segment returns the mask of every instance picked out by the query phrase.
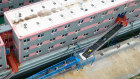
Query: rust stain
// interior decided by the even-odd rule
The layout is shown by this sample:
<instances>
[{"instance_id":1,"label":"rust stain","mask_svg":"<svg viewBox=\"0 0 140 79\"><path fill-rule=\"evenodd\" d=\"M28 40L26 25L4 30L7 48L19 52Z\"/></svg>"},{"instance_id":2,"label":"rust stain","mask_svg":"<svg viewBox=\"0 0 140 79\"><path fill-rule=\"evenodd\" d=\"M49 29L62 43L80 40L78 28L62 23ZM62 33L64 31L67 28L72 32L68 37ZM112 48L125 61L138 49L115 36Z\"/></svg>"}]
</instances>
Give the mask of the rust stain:
<instances>
[{"instance_id":1,"label":"rust stain","mask_svg":"<svg viewBox=\"0 0 140 79\"><path fill-rule=\"evenodd\" d=\"M85 2L88 0L83 0Z\"/></svg>"},{"instance_id":2,"label":"rust stain","mask_svg":"<svg viewBox=\"0 0 140 79\"><path fill-rule=\"evenodd\" d=\"M60 7L56 8L54 8L49 11L48 10L44 10L40 11L36 14L33 14L24 18L25 19L19 19L18 21L14 20L13 23L14 24L19 24L21 22L29 20L35 18L39 16L40 17L48 16L52 14L52 13L56 13L60 11L63 11L64 9ZM64 6L69 9L73 6L77 4L80 4L80 2L76 2L75 4L71 4ZM88 0L83 0L83 2L87 1Z\"/></svg>"},{"instance_id":3,"label":"rust stain","mask_svg":"<svg viewBox=\"0 0 140 79\"><path fill-rule=\"evenodd\" d=\"M34 14L32 15L27 17L26 16L24 20L29 20L37 17L38 16Z\"/></svg>"},{"instance_id":4,"label":"rust stain","mask_svg":"<svg viewBox=\"0 0 140 79\"><path fill-rule=\"evenodd\" d=\"M48 11L40 11L39 13L38 11L38 16L42 17L51 15L52 13Z\"/></svg>"},{"instance_id":5,"label":"rust stain","mask_svg":"<svg viewBox=\"0 0 140 79\"><path fill-rule=\"evenodd\" d=\"M14 19L13 24L19 24L19 23L24 21L24 19L20 19L17 21L16 22Z\"/></svg>"}]
</instances>

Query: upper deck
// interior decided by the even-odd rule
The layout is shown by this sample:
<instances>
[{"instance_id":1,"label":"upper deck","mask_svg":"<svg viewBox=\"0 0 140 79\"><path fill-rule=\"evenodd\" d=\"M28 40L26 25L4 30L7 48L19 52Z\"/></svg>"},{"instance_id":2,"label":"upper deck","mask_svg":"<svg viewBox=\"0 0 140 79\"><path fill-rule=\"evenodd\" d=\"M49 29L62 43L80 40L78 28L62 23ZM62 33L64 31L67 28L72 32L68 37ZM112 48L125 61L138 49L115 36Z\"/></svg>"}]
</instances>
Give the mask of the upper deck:
<instances>
[{"instance_id":1,"label":"upper deck","mask_svg":"<svg viewBox=\"0 0 140 79\"><path fill-rule=\"evenodd\" d=\"M5 12L5 14L9 21L12 27L15 28L16 31L20 37L23 37L27 35L37 33L44 29L49 29L53 28L57 26L60 26L69 21L73 21L75 19L82 17L86 15L88 15L92 13L95 13L100 10L105 10L107 8L115 6L113 5L118 5L124 2L130 1L134 1L132 0L114 0L114 2L111 1L113 0L60 0L45 0L47 1L42 1L31 5L25 6L20 8Z\"/></svg>"}]
</instances>

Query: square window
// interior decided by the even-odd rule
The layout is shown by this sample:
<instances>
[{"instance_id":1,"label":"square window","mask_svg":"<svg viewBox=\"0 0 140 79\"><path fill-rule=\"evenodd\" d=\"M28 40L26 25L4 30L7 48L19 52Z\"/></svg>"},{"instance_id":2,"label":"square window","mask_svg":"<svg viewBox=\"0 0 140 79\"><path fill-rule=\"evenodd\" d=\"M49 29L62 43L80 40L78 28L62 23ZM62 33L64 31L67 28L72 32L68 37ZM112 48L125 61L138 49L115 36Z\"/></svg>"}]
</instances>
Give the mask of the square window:
<instances>
[{"instance_id":1,"label":"square window","mask_svg":"<svg viewBox=\"0 0 140 79\"><path fill-rule=\"evenodd\" d=\"M66 41L64 41L63 43L64 45Z\"/></svg>"},{"instance_id":2,"label":"square window","mask_svg":"<svg viewBox=\"0 0 140 79\"><path fill-rule=\"evenodd\" d=\"M43 35L45 34L41 34L41 37L45 36Z\"/></svg>"},{"instance_id":3,"label":"square window","mask_svg":"<svg viewBox=\"0 0 140 79\"><path fill-rule=\"evenodd\" d=\"M38 37L41 37L39 34Z\"/></svg>"},{"instance_id":4,"label":"square window","mask_svg":"<svg viewBox=\"0 0 140 79\"><path fill-rule=\"evenodd\" d=\"M74 40L76 38L71 39Z\"/></svg>"},{"instance_id":5,"label":"square window","mask_svg":"<svg viewBox=\"0 0 140 79\"><path fill-rule=\"evenodd\" d=\"M84 20L82 20L77 23L82 24Z\"/></svg>"},{"instance_id":6,"label":"square window","mask_svg":"<svg viewBox=\"0 0 140 79\"><path fill-rule=\"evenodd\" d=\"M19 3L19 6L23 6L24 4L23 3Z\"/></svg>"},{"instance_id":7,"label":"square window","mask_svg":"<svg viewBox=\"0 0 140 79\"><path fill-rule=\"evenodd\" d=\"M27 47L27 51L29 48L30 47Z\"/></svg>"},{"instance_id":8,"label":"square window","mask_svg":"<svg viewBox=\"0 0 140 79\"><path fill-rule=\"evenodd\" d=\"M22 57L24 57L25 58L30 56L28 55L26 55Z\"/></svg>"},{"instance_id":9,"label":"square window","mask_svg":"<svg viewBox=\"0 0 140 79\"><path fill-rule=\"evenodd\" d=\"M67 42L65 41L61 42L59 43L61 44L65 44Z\"/></svg>"},{"instance_id":10,"label":"square window","mask_svg":"<svg viewBox=\"0 0 140 79\"><path fill-rule=\"evenodd\" d=\"M13 4L12 6L9 6L9 9L13 9L14 8Z\"/></svg>"},{"instance_id":11,"label":"square window","mask_svg":"<svg viewBox=\"0 0 140 79\"><path fill-rule=\"evenodd\" d=\"M77 39L77 37L76 37L72 39L73 41Z\"/></svg>"},{"instance_id":12,"label":"square window","mask_svg":"<svg viewBox=\"0 0 140 79\"><path fill-rule=\"evenodd\" d=\"M118 11L119 9L120 8L115 8L114 11Z\"/></svg>"},{"instance_id":13,"label":"square window","mask_svg":"<svg viewBox=\"0 0 140 79\"><path fill-rule=\"evenodd\" d=\"M39 43L36 45L39 46Z\"/></svg>"},{"instance_id":14,"label":"square window","mask_svg":"<svg viewBox=\"0 0 140 79\"><path fill-rule=\"evenodd\" d=\"M69 34L67 33L65 34L63 34L62 37L67 36Z\"/></svg>"},{"instance_id":15,"label":"square window","mask_svg":"<svg viewBox=\"0 0 140 79\"><path fill-rule=\"evenodd\" d=\"M36 51L36 53L39 53L39 51Z\"/></svg>"},{"instance_id":16,"label":"square window","mask_svg":"<svg viewBox=\"0 0 140 79\"><path fill-rule=\"evenodd\" d=\"M54 30L52 30L52 33L54 33Z\"/></svg>"},{"instance_id":17,"label":"square window","mask_svg":"<svg viewBox=\"0 0 140 79\"><path fill-rule=\"evenodd\" d=\"M53 33L57 32L57 29L53 29L52 32Z\"/></svg>"},{"instance_id":18,"label":"square window","mask_svg":"<svg viewBox=\"0 0 140 79\"><path fill-rule=\"evenodd\" d=\"M38 54L41 53L41 50L39 50L35 52Z\"/></svg>"},{"instance_id":19,"label":"square window","mask_svg":"<svg viewBox=\"0 0 140 79\"><path fill-rule=\"evenodd\" d=\"M102 15L106 15L108 12L107 10L105 13L104 11Z\"/></svg>"},{"instance_id":20,"label":"square window","mask_svg":"<svg viewBox=\"0 0 140 79\"><path fill-rule=\"evenodd\" d=\"M135 17L138 17L140 15L135 15Z\"/></svg>"},{"instance_id":21,"label":"square window","mask_svg":"<svg viewBox=\"0 0 140 79\"><path fill-rule=\"evenodd\" d=\"M83 35L86 36L89 34L87 33L85 34Z\"/></svg>"},{"instance_id":22,"label":"square window","mask_svg":"<svg viewBox=\"0 0 140 79\"><path fill-rule=\"evenodd\" d=\"M26 40L23 41L26 42Z\"/></svg>"},{"instance_id":23,"label":"square window","mask_svg":"<svg viewBox=\"0 0 140 79\"><path fill-rule=\"evenodd\" d=\"M55 32L57 32L57 29L55 29Z\"/></svg>"},{"instance_id":24,"label":"square window","mask_svg":"<svg viewBox=\"0 0 140 79\"><path fill-rule=\"evenodd\" d=\"M52 41L52 39L49 40Z\"/></svg>"},{"instance_id":25,"label":"square window","mask_svg":"<svg viewBox=\"0 0 140 79\"><path fill-rule=\"evenodd\" d=\"M74 32L79 32L81 30L79 29Z\"/></svg>"},{"instance_id":26,"label":"square window","mask_svg":"<svg viewBox=\"0 0 140 79\"><path fill-rule=\"evenodd\" d=\"M64 27L66 28L70 27L70 24L69 24Z\"/></svg>"},{"instance_id":27,"label":"square window","mask_svg":"<svg viewBox=\"0 0 140 79\"><path fill-rule=\"evenodd\" d=\"M29 50L29 47L25 48L23 49L25 50Z\"/></svg>"},{"instance_id":28,"label":"square window","mask_svg":"<svg viewBox=\"0 0 140 79\"><path fill-rule=\"evenodd\" d=\"M91 20L95 19L95 16L94 16L90 18Z\"/></svg>"},{"instance_id":29,"label":"square window","mask_svg":"<svg viewBox=\"0 0 140 79\"><path fill-rule=\"evenodd\" d=\"M27 41L30 41L30 38L28 38Z\"/></svg>"},{"instance_id":30,"label":"square window","mask_svg":"<svg viewBox=\"0 0 140 79\"><path fill-rule=\"evenodd\" d=\"M64 35L63 33L62 37L66 36Z\"/></svg>"},{"instance_id":31,"label":"square window","mask_svg":"<svg viewBox=\"0 0 140 79\"><path fill-rule=\"evenodd\" d=\"M33 0L28 1L31 3L35 1Z\"/></svg>"},{"instance_id":32,"label":"square window","mask_svg":"<svg viewBox=\"0 0 140 79\"><path fill-rule=\"evenodd\" d=\"M41 52L41 50L38 51Z\"/></svg>"},{"instance_id":33,"label":"square window","mask_svg":"<svg viewBox=\"0 0 140 79\"><path fill-rule=\"evenodd\" d=\"M26 48L23 49L26 50Z\"/></svg>"},{"instance_id":34,"label":"square window","mask_svg":"<svg viewBox=\"0 0 140 79\"><path fill-rule=\"evenodd\" d=\"M41 46L42 45L42 41L41 43L38 43L37 46Z\"/></svg>"},{"instance_id":35,"label":"square window","mask_svg":"<svg viewBox=\"0 0 140 79\"><path fill-rule=\"evenodd\" d=\"M69 34L67 33L64 35L67 36Z\"/></svg>"},{"instance_id":36,"label":"square window","mask_svg":"<svg viewBox=\"0 0 140 79\"><path fill-rule=\"evenodd\" d=\"M47 49L49 50L53 48L54 47L52 46Z\"/></svg>"},{"instance_id":37,"label":"square window","mask_svg":"<svg viewBox=\"0 0 140 79\"><path fill-rule=\"evenodd\" d=\"M56 38L52 38L51 40L50 38L50 41L54 41L55 39Z\"/></svg>"}]
</instances>

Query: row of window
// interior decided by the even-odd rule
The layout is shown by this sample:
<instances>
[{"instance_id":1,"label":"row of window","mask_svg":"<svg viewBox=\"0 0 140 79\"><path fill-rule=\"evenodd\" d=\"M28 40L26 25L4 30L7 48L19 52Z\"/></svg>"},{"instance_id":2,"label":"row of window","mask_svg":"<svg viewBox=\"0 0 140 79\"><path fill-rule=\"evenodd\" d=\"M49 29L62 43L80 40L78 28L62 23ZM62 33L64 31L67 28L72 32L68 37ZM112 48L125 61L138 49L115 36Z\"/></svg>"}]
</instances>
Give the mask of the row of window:
<instances>
[{"instance_id":1,"label":"row of window","mask_svg":"<svg viewBox=\"0 0 140 79\"><path fill-rule=\"evenodd\" d=\"M30 41L30 38L27 38L26 40L25 38L23 42L26 43ZM38 34L38 38L44 37L44 33L40 34Z\"/></svg>"},{"instance_id":2,"label":"row of window","mask_svg":"<svg viewBox=\"0 0 140 79\"><path fill-rule=\"evenodd\" d=\"M60 42L60 45L62 45L66 43L66 41L62 41L64 42ZM24 48L24 52L25 51L29 50L29 47L25 47L27 48ZM42 45L42 41L41 43L38 43L37 46L38 47ZM56 38L52 38L51 40L50 38L50 41L54 41L55 39ZM73 41L77 39L77 37L76 37L72 39ZM87 36L89 34L87 33L82 36ZM50 47L49 48L49 49L54 47L52 46Z\"/></svg>"},{"instance_id":3,"label":"row of window","mask_svg":"<svg viewBox=\"0 0 140 79\"><path fill-rule=\"evenodd\" d=\"M67 42L65 41L61 42L60 43L61 46L65 44ZM51 46L47 49L49 50L54 48L54 46Z\"/></svg>"},{"instance_id":4,"label":"row of window","mask_svg":"<svg viewBox=\"0 0 140 79\"><path fill-rule=\"evenodd\" d=\"M30 38L28 38L24 40L24 44L25 43L30 41ZM38 38L40 38L44 36L44 33L40 34L39 33ZM61 36L64 37L65 37L69 34L67 33L66 33ZM52 39L49 40L52 41L56 40L56 38L52 38ZM76 32L76 33L80 31L80 29L74 31ZM94 31L97 32L100 30L98 29L96 30ZM109 27L109 25L107 26L105 26L105 28ZM54 30L53 31L54 33Z\"/></svg>"},{"instance_id":5,"label":"row of window","mask_svg":"<svg viewBox=\"0 0 140 79\"><path fill-rule=\"evenodd\" d=\"M39 50L35 52L37 53L35 54L39 54L43 51ZM23 58L28 58L29 57L29 53L28 55L23 56Z\"/></svg>"}]
</instances>

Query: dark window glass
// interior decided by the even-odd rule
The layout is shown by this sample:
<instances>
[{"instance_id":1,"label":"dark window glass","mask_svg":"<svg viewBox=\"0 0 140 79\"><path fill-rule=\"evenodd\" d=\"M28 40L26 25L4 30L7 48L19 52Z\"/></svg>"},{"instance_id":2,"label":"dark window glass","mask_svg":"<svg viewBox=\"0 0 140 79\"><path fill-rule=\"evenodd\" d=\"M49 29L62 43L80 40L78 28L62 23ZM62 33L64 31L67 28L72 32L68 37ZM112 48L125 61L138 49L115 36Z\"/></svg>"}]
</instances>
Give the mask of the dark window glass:
<instances>
[{"instance_id":1,"label":"dark window glass","mask_svg":"<svg viewBox=\"0 0 140 79\"><path fill-rule=\"evenodd\" d=\"M9 9L13 9L14 8L13 4L12 6L9 6Z\"/></svg>"},{"instance_id":2,"label":"dark window glass","mask_svg":"<svg viewBox=\"0 0 140 79\"><path fill-rule=\"evenodd\" d=\"M26 42L26 40L23 41Z\"/></svg>"},{"instance_id":3,"label":"dark window glass","mask_svg":"<svg viewBox=\"0 0 140 79\"><path fill-rule=\"evenodd\" d=\"M30 47L27 47L27 51L29 48Z\"/></svg>"},{"instance_id":4,"label":"dark window glass","mask_svg":"<svg viewBox=\"0 0 140 79\"><path fill-rule=\"evenodd\" d=\"M29 55L25 55L24 58L29 57Z\"/></svg>"},{"instance_id":5,"label":"dark window glass","mask_svg":"<svg viewBox=\"0 0 140 79\"><path fill-rule=\"evenodd\" d=\"M83 23L84 20L80 20L79 23L79 24Z\"/></svg>"},{"instance_id":6,"label":"dark window glass","mask_svg":"<svg viewBox=\"0 0 140 79\"><path fill-rule=\"evenodd\" d=\"M38 37L41 37L39 34Z\"/></svg>"},{"instance_id":7,"label":"dark window glass","mask_svg":"<svg viewBox=\"0 0 140 79\"><path fill-rule=\"evenodd\" d=\"M19 6L23 6L24 4L23 3L19 3Z\"/></svg>"},{"instance_id":8,"label":"dark window glass","mask_svg":"<svg viewBox=\"0 0 140 79\"><path fill-rule=\"evenodd\" d=\"M70 27L70 24L69 24L64 27L66 28Z\"/></svg>"},{"instance_id":9,"label":"dark window glass","mask_svg":"<svg viewBox=\"0 0 140 79\"><path fill-rule=\"evenodd\" d=\"M26 50L26 48L23 49Z\"/></svg>"},{"instance_id":10,"label":"dark window glass","mask_svg":"<svg viewBox=\"0 0 140 79\"><path fill-rule=\"evenodd\" d=\"M33 0L28 1L31 3L35 1Z\"/></svg>"},{"instance_id":11,"label":"dark window glass","mask_svg":"<svg viewBox=\"0 0 140 79\"><path fill-rule=\"evenodd\" d=\"M38 51L35 52L38 53Z\"/></svg>"},{"instance_id":12,"label":"dark window glass","mask_svg":"<svg viewBox=\"0 0 140 79\"><path fill-rule=\"evenodd\" d=\"M87 33L85 34L83 35L86 36L89 34Z\"/></svg>"},{"instance_id":13,"label":"dark window glass","mask_svg":"<svg viewBox=\"0 0 140 79\"><path fill-rule=\"evenodd\" d=\"M41 52L41 50L38 51Z\"/></svg>"},{"instance_id":14,"label":"dark window glass","mask_svg":"<svg viewBox=\"0 0 140 79\"><path fill-rule=\"evenodd\" d=\"M45 36L43 35L45 34L41 34L41 37Z\"/></svg>"},{"instance_id":15,"label":"dark window glass","mask_svg":"<svg viewBox=\"0 0 140 79\"><path fill-rule=\"evenodd\" d=\"M27 40L28 41L30 41L29 37Z\"/></svg>"},{"instance_id":16,"label":"dark window glass","mask_svg":"<svg viewBox=\"0 0 140 79\"><path fill-rule=\"evenodd\" d=\"M0 65L0 69L2 66L3 65Z\"/></svg>"}]
</instances>

